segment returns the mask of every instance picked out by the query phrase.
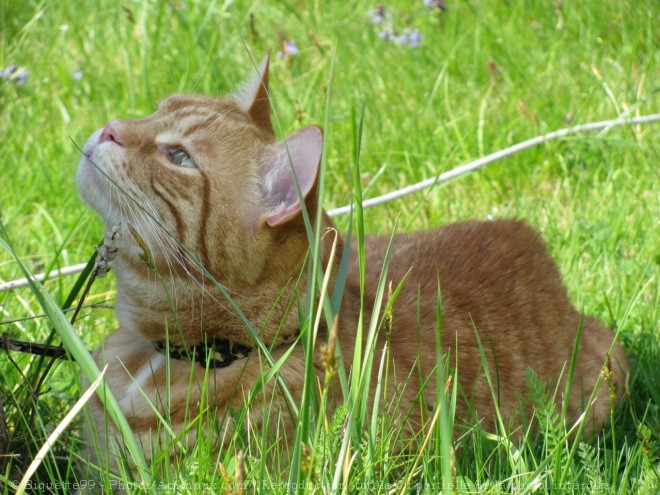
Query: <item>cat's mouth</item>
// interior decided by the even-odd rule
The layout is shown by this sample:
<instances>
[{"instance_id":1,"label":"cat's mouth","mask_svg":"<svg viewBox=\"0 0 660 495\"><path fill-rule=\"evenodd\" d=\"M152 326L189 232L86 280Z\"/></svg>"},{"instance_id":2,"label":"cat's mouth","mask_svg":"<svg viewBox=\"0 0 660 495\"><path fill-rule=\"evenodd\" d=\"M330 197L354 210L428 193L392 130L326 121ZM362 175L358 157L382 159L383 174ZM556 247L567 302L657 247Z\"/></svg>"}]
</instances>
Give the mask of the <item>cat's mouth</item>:
<instances>
[{"instance_id":1,"label":"cat's mouth","mask_svg":"<svg viewBox=\"0 0 660 495\"><path fill-rule=\"evenodd\" d=\"M99 129L93 133L87 141L84 146L82 151L85 158L90 159L93 157L94 151L99 142L99 138L104 129Z\"/></svg>"},{"instance_id":2,"label":"cat's mouth","mask_svg":"<svg viewBox=\"0 0 660 495\"><path fill-rule=\"evenodd\" d=\"M79 164L76 179L79 191L83 199L91 206L98 211L105 220L109 211L114 211L114 208L107 193L108 182L104 176L104 161L102 158L103 153L97 152L97 148L99 141L99 137L103 129L99 129L88 139L82 150L82 158Z\"/></svg>"}]
</instances>

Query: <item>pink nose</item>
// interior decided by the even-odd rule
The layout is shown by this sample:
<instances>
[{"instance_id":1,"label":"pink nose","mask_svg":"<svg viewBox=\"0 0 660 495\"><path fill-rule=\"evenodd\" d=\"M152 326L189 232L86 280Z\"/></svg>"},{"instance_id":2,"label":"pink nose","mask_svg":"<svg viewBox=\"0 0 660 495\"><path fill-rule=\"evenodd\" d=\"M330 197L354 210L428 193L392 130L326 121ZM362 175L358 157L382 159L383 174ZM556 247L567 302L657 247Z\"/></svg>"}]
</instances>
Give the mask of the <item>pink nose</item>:
<instances>
[{"instance_id":1,"label":"pink nose","mask_svg":"<svg viewBox=\"0 0 660 495\"><path fill-rule=\"evenodd\" d=\"M122 146L122 144L116 124L111 121L106 125L101 134L99 138L99 143L107 142L108 141L112 141Z\"/></svg>"}]
</instances>

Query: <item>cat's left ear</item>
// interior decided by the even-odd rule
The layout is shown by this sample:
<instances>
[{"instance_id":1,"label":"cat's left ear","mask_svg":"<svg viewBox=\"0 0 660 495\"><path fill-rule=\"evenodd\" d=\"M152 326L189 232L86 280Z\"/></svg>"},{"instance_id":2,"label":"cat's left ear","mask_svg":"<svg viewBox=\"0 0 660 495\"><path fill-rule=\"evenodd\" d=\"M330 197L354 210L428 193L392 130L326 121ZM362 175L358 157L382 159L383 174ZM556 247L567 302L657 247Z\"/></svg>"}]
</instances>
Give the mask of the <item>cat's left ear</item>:
<instances>
[{"instance_id":1,"label":"cat's left ear","mask_svg":"<svg viewBox=\"0 0 660 495\"><path fill-rule=\"evenodd\" d=\"M310 126L293 133L284 140L274 144L268 153L262 169L263 217L269 226L274 227L284 224L295 218L301 212L301 204L296 179L303 199L307 197L312 190L315 184L321 158L323 142L323 134L320 127Z\"/></svg>"},{"instance_id":2,"label":"cat's left ear","mask_svg":"<svg viewBox=\"0 0 660 495\"><path fill-rule=\"evenodd\" d=\"M243 110L247 112L256 124L270 135L274 136L270 115L270 104L268 92L269 66L270 54L267 54L262 61L257 70L257 74L244 84L240 88L236 99Z\"/></svg>"}]
</instances>

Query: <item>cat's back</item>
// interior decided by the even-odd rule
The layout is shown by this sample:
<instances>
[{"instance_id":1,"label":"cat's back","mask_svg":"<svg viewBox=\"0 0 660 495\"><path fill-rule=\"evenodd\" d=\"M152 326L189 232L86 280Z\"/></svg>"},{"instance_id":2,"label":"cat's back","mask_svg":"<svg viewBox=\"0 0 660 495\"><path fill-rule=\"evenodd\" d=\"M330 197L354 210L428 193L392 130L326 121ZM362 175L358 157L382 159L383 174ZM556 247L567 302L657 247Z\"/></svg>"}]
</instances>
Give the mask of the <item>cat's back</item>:
<instances>
[{"instance_id":1,"label":"cat's back","mask_svg":"<svg viewBox=\"0 0 660 495\"><path fill-rule=\"evenodd\" d=\"M391 241L388 275L388 279L396 283L406 278L404 286L411 290L436 293L439 283L445 296L462 298L464 304L471 300L484 302L494 296L503 304L506 297L513 297L525 303L534 292L550 294L560 291L562 302L566 301L565 291L556 266L539 235L526 223L516 220L458 222L444 227L418 233L396 235ZM373 287L379 275L390 241L390 236L366 237L366 261L368 285ZM356 251L355 240L350 249ZM350 257L357 263L355 253Z\"/></svg>"}]
</instances>

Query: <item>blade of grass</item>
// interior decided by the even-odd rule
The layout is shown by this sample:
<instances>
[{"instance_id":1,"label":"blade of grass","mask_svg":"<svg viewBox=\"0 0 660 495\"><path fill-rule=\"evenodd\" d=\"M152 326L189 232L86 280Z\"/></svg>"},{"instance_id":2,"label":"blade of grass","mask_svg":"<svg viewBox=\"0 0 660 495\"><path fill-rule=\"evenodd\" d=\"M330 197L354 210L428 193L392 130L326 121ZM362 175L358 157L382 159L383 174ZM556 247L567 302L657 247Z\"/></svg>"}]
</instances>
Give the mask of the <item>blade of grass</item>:
<instances>
[{"instance_id":1,"label":"blade of grass","mask_svg":"<svg viewBox=\"0 0 660 495\"><path fill-rule=\"evenodd\" d=\"M453 429L449 415L447 395L447 379L445 375L445 365L444 354L442 346L442 300L440 278L440 274L436 265L437 289L436 314L436 377L437 381L436 394L436 407L438 410L434 416L434 423L439 412L439 426L442 479L443 493L453 494L455 489L455 475L452 466L453 448L452 444L453 434ZM429 435L434 431L431 428Z\"/></svg>"},{"instance_id":2,"label":"blade of grass","mask_svg":"<svg viewBox=\"0 0 660 495\"><path fill-rule=\"evenodd\" d=\"M94 383L100 372L92 357L66 317L49 294L40 283L32 279L29 270L14 250L8 238L4 224L0 219L0 246L11 255L30 282L30 287L39 303L51 322L68 352L73 356L87 380ZM98 396L120 431L145 486L151 486L151 477L141 450L138 445L130 427L115 398L106 386L102 386L97 389Z\"/></svg>"},{"instance_id":3,"label":"blade of grass","mask_svg":"<svg viewBox=\"0 0 660 495\"><path fill-rule=\"evenodd\" d=\"M107 365L99 374L97 378L82 395L71 409L53 431L28 467L16 490L16 495L22 495L26 488L30 479L59 437L79 413L95 392L101 383L107 370Z\"/></svg>"}]
</instances>

